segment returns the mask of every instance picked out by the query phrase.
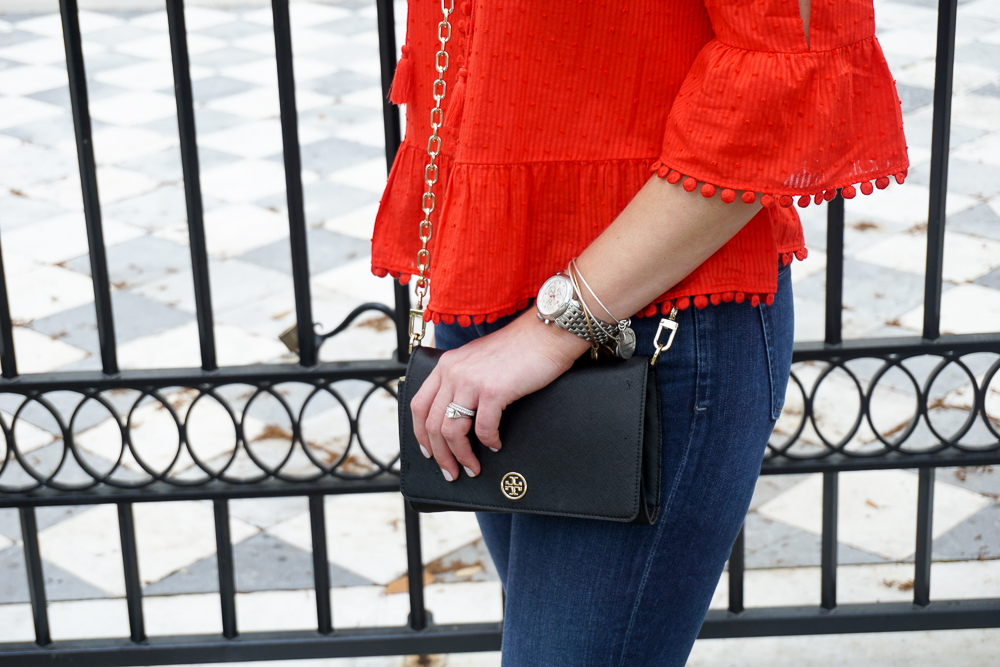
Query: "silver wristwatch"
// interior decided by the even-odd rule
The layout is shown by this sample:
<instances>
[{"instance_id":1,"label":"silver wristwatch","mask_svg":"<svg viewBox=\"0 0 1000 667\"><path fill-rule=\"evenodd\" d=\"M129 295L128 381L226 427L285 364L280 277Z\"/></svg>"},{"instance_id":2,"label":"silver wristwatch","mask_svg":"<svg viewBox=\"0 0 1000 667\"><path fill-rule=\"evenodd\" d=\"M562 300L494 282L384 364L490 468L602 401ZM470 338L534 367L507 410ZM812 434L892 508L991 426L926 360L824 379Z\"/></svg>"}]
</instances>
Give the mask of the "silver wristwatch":
<instances>
[{"instance_id":1,"label":"silver wristwatch","mask_svg":"<svg viewBox=\"0 0 1000 667\"><path fill-rule=\"evenodd\" d=\"M616 351L616 357L629 358L635 350L635 341L634 332L627 326L622 327L618 324L608 324L591 317L588 327L588 318L581 305L570 277L562 272L551 277L542 286L536 299L537 317L547 324L552 323L590 342L593 328L593 339L600 345L607 345Z\"/></svg>"}]
</instances>

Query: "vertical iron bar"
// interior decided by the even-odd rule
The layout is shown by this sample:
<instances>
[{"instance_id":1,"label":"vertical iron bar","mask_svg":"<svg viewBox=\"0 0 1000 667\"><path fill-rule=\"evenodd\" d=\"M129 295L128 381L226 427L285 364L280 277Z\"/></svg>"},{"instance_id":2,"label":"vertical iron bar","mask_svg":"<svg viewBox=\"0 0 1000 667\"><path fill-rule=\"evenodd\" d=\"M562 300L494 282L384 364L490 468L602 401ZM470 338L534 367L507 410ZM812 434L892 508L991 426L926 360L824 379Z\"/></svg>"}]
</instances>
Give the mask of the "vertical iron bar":
<instances>
[{"instance_id":1,"label":"vertical iron bar","mask_svg":"<svg viewBox=\"0 0 1000 667\"><path fill-rule=\"evenodd\" d=\"M127 502L117 503L119 525L123 562L127 604L130 628L130 637L133 642L141 642L146 639L143 616L141 583L138 566L136 537L132 504Z\"/></svg>"},{"instance_id":2,"label":"vertical iron bar","mask_svg":"<svg viewBox=\"0 0 1000 667\"><path fill-rule=\"evenodd\" d=\"M52 643L47 614L47 604L44 575L38 540L38 530L34 507L27 506L19 508L20 523L22 535L28 587L37 644L42 647Z\"/></svg>"},{"instance_id":3,"label":"vertical iron bar","mask_svg":"<svg viewBox=\"0 0 1000 667\"><path fill-rule=\"evenodd\" d=\"M410 606L409 623L410 628L414 630L424 630L427 625L427 614L424 606L423 569L419 516L404 499L405 529L406 533L408 574L408 582Z\"/></svg>"},{"instance_id":4,"label":"vertical iron bar","mask_svg":"<svg viewBox=\"0 0 1000 667\"><path fill-rule=\"evenodd\" d=\"M218 368L214 333L207 250L203 214L203 209L194 107L184 9L184 0L167 0L166 4L172 59L182 167L185 190L191 259L202 366L203 370L214 370Z\"/></svg>"},{"instance_id":5,"label":"vertical iron bar","mask_svg":"<svg viewBox=\"0 0 1000 667\"><path fill-rule=\"evenodd\" d=\"M6 279L1 246L0 249L0 374L5 378L13 378L18 375L13 337L13 327L6 284Z\"/></svg>"},{"instance_id":6,"label":"vertical iron bar","mask_svg":"<svg viewBox=\"0 0 1000 667\"><path fill-rule=\"evenodd\" d=\"M316 597L318 632L324 635L329 634L333 631L330 593L329 561L327 551L327 539L325 521L324 495L310 495L309 500L314 578Z\"/></svg>"},{"instance_id":7,"label":"vertical iron bar","mask_svg":"<svg viewBox=\"0 0 1000 667\"><path fill-rule=\"evenodd\" d=\"M237 630L235 600L235 580L233 550L231 539L229 518L228 499L214 499L213 503L217 550L217 561L223 632L223 636L228 639L234 639L238 634Z\"/></svg>"},{"instance_id":8,"label":"vertical iron bar","mask_svg":"<svg viewBox=\"0 0 1000 667\"><path fill-rule=\"evenodd\" d=\"M118 372L113 314L107 263L106 249L104 244L89 104L80 30L77 0L60 0L60 7L72 110L73 115L84 209L100 349L104 373L110 374Z\"/></svg>"},{"instance_id":9,"label":"vertical iron bar","mask_svg":"<svg viewBox=\"0 0 1000 667\"><path fill-rule=\"evenodd\" d=\"M835 471L823 472L822 526L821 549L821 608L826 609L834 609L837 605L837 576L838 554L838 519L839 473Z\"/></svg>"},{"instance_id":10,"label":"vertical iron bar","mask_svg":"<svg viewBox=\"0 0 1000 667\"><path fill-rule=\"evenodd\" d=\"M958 0L940 0L938 4L938 15L935 82L933 102L931 173L927 237L928 242L925 281L923 337L932 340L940 337L940 324L943 266L943 251L945 226L954 66L955 42Z\"/></svg>"},{"instance_id":11,"label":"vertical iron bar","mask_svg":"<svg viewBox=\"0 0 1000 667\"><path fill-rule=\"evenodd\" d=\"M744 601L745 546L745 522L740 530L732 548L728 563L729 581L729 603L728 608L731 613L739 613L745 610Z\"/></svg>"},{"instance_id":12,"label":"vertical iron bar","mask_svg":"<svg viewBox=\"0 0 1000 667\"><path fill-rule=\"evenodd\" d=\"M935 469L927 467L919 469L917 503L918 507L916 539L914 589L914 604L925 607L930 601L930 587L932 552L932 527Z\"/></svg>"},{"instance_id":13,"label":"vertical iron bar","mask_svg":"<svg viewBox=\"0 0 1000 667\"><path fill-rule=\"evenodd\" d=\"M844 202L839 190L837 196L827 204L827 245L825 324L825 343L829 345L839 345L842 341L842 314L844 251Z\"/></svg>"},{"instance_id":14,"label":"vertical iron bar","mask_svg":"<svg viewBox=\"0 0 1000 667\"><path fill-rule=\"evenodd\" d=\"M396 66L396 42L394 8L393 0L376 0L380 55L385 149L387 172L391 170L402 136L399 108L390 102L388 98ZM408 335L410 300L409 288L396 282L394 286L395 320L397 339L397 359L401 362L407 362L409 357L408 349L409 345Z\"/></svg>"},{"instance_id":15,"label":"vertical iron bar","mask_svg":"<svg viewBox=\"0 0 1000 667\"><path fill-rule=\"evenodd\" d=\"M318 354L317 337L314 327L311 305L309 268L300 147L299 143L289 8L289 0L273 0L272 5L277 70L289 223L289 237L292 261L292 270L296 308L300 365L311 366L317 364Z\"/></svg>"}]
</instances>

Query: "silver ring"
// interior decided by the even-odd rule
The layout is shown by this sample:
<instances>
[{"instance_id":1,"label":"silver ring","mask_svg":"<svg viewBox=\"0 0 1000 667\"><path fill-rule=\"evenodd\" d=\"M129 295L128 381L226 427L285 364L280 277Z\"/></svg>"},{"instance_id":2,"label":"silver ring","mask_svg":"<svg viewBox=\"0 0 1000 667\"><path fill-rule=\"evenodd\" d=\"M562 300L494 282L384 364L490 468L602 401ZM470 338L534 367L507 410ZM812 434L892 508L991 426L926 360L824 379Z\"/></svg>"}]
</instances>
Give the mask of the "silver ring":
<instances>
[{"instance_id":1,"label":"silver ring","mask_svg":"<svg viewBox=\"0 0 1000 667\"><path fill-rule=\"evenodd\" d=\"M452 402L447 407L445 413L445 417L450 418L471 418L475 416L476 411L464 407Z\"/></svg>"}]
</instances>

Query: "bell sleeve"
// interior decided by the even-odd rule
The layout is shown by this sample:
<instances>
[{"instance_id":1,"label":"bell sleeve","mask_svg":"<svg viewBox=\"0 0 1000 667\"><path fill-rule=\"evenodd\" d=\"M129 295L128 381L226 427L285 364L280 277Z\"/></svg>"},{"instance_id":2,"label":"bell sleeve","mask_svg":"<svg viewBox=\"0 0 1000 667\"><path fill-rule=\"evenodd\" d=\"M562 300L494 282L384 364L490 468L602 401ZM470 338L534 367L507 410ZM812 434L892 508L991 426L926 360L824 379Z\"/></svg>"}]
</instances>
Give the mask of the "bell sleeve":
<instances>
[{"instance_id":1,"label":"bell sleeve","mask_svg":"<svg viewBox=\"0 0 1000 667\"><path fill-rule=\"evenodd\" d=\"M845 199L888 187L891 178L902 184L908 167L900 104L888 66L875 36L872 0L812 0L808 44L796 0L705 1L716 36L701 50L676 96L666 123L661 154L652 169L661 177L710 198L718 193L724 201L760 202L766 207L804 206L833 199L840 188Z\"/></svg>"}]
</instances>

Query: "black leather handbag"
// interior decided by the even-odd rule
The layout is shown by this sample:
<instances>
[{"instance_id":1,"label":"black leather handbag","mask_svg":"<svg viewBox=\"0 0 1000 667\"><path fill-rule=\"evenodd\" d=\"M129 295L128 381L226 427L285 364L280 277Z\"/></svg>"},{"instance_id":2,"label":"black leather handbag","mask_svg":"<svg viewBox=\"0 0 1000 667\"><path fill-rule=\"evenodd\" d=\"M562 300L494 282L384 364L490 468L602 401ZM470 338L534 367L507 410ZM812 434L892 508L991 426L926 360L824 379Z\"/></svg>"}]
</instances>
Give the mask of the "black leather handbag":
<instances>
[{"instance_id":1,"label":"black leather handbag","mask_svg":"<svg viewBox=\"0 0 1000 667\"><path fill-rule=\"evenodd\" d=\"M651 524L657 519L660 503L661 451L661 411L656 369L648 357L598 361L583 359L548 386L509 405L501 418L499 433L503 447L496 454L481 444L471 430L469 438L482 469L479 475L446 482L436 461L422 457L412 426L411 401L444 352L419 346L424 336L423 306L429 286L431 215L435 207L433 188L438 179L437 157L442 146L438 130L444 122L441 101L445 96L446 45L451 33L449 17L455 5L442 1L443 18L438 33L440 48L434 63L439 76L433 87L435 106L431 113L425 181L427 188L420 206L424 215L418 229L422 246L417 256L416 307L410 311L410 361L398 396L401 460L401 493L417 511L476 511L519 512ZM671 345L669 341L657 346L657 354Z\"/></svg>"},{"instance_id":2,"label":"black leather handbag","mask_svg":"<svg viewBox=\"0 0 1000 667\"><path fill-rule=\"evenodd\" d=\"M452 483L444 480L437 462L423 457L413 432L410 402L443 353L440 349L417 347L412 354L399 397L402 494L418 512L465 510L532 513L648 524L656 522L660 504L661 454L661 406L655 366L650 366L648 357L593 362L587 357L543 389L517 400L504 410L499 431L503 447L496 454L481 444L470 430L471 446L481 465L481 473L473 478L461 476Z\"/></svg>"}]
</instances>

